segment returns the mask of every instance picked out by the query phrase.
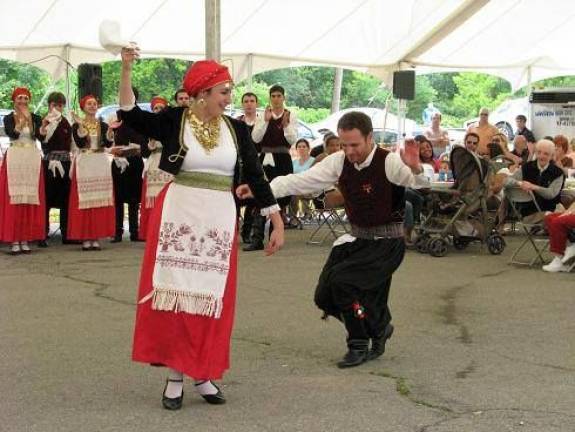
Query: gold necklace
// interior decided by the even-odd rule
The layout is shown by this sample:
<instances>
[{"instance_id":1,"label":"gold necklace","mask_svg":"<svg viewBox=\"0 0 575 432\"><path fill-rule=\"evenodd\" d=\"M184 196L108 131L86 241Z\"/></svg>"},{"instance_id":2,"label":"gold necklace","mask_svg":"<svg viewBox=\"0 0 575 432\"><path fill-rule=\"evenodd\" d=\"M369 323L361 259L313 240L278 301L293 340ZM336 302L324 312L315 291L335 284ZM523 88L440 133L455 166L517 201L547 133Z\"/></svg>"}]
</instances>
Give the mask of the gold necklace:
<instances>
[{"instance_id":1,"label":"gold necklace","mask_svg":"<svg viewBox=\"0 0 575 432\"><path fill-rule=\"evenodd\" d=\"M99 121L97 120L92 120L84 119L83 124L84 128L88 131L88 135L98 135L99 129Z\"/></svg>"},{"instance_id":2,"label":"gold necklace","mask_svg":"<svg viewBox=\"0 0 575 432\"><path fill-rule=\"evenodd\" d=\"M204 122L197 117L191 110L188 110L188 114L187 119L195 137L207 154L216 147L218 146L220 133L220 115L211 120Z\"/></svg>"}]
</instances>

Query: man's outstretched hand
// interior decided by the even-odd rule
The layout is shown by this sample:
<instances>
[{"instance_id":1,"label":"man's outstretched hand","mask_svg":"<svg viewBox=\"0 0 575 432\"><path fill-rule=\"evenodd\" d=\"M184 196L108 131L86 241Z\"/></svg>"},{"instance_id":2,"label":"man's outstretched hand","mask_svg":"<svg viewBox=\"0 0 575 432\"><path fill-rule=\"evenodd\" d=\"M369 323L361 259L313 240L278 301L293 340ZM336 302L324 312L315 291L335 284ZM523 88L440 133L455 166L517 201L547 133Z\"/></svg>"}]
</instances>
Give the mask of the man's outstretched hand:
<instances>
[{"instance_id":1,"label":"man's outstretched hand","mask_svg":"<svg viewBox=\"0 0 575 432\"><path fill-rule=\"evenodd\" d=\"M401 157L404 163L411 168L413 172L419 173L422 171L421 162L420 163L419 145L415 140L411 139L406 139L405 142L404 149L401 150Z\"/></svg>"}]
</instances>

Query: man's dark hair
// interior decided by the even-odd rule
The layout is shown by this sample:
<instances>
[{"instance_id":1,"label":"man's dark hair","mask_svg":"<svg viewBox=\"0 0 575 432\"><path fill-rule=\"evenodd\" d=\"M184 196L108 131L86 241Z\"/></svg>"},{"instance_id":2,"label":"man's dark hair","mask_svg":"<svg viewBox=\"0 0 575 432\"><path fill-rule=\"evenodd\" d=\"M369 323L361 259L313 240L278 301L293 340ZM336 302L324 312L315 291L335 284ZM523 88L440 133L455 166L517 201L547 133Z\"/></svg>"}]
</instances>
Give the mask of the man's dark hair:
<instances>
[{"instance_id":1,"label":"man's dark hair","mask_svg":"<svg viewBox=\"0 0 575 432\"><path fill-rule=\"evenodd\" d=\"M521 114L516 116L516 120L520 120L524 122L528 121L527 120L526 116Z\"/></svg>"},{"instance_id":2,"label":"man's dark hair","mask_svg":"<svg viewBox=\"0 0 575 432\"><path fill-rule=\"evenodd\" d=\"M258 102L258 98L256 94L252 92L247 92L243 94L241 98L241 101L243 104L245 96L246 97L254 97L257 104Z\"/></svg>"},{"instance_id":3,"label":"man's dark hair","mask_svg":"<svg viewBox=\"0 0 575 432\"><path fill-rule=\"evenodd\" d=\"M278 92L285 96L285 90L281 85L275 84L269 90L269 95L271 96L272 93Z\"/></svg>"},{"instance_id":4,"label":"man's dark hair","mask_svg":"<svg viewBox=\"0 0 575 432\"><path fill-rule=\"evenodd\" d=\"M373 132L373 128L372 123L370 117L363 113L358 111L352 111L343 115L338 122L337 129L342 130L349 131L353 129L358 129L361 133L363 137L367 138L369 134Z\"/></svg>"},{"instance_id":5,"label":"man's dark hair","mask_svg":"<svg viewBox=\"0 0 575 432\"><path fill-rule=\"evenodd\" d=\"M66 98L64 94L60 92L53 92L51 93L50 93L47 100L48 104L48 105L52 103L65 105L66 103Z\"/></svg>"},{"instance_id":6,"label":"man's dark hair","mask_svg":"<svg viewBox=\"0 0 575 432\"><path fill-rule=\"evenodd\" d=\"M187 91L183 88L181 88L177 90L174 95L174 101L177 102L177 100L178 94L182 93L186 93L187 95Z\"/></svg>"}]
</instances>

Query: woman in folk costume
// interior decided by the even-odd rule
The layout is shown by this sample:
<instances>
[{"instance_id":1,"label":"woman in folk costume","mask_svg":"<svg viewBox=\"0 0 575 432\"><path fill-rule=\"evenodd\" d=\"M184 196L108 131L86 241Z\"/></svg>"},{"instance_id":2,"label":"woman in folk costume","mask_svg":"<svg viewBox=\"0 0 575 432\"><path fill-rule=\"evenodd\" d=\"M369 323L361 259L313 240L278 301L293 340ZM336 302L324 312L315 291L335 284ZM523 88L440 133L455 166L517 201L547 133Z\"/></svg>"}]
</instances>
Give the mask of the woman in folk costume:
<instances>
[{"instance_id":1,"label":"woman in folk costume","mask_svg":"<svg viewBox=\"0 0 575 432\"><path fill-rule=\"evenodd\" d=\"M1 167L0 174L0 242L11 242L10 254L31 253L28 241L45 239L45 201L44 178L42 170L42 154L37 145L36 140L42 141L44 137L41 133L42 121L41 117L30 112L28 107L31 97L29 90L23 87L17 87L12 94L12 100L14 104L14 111L4 118L5 133L9 136L11 143Z\"/></svg>"},{"instance_id":2,"label":"woman in folk costume","mask_svg":"<svg viewBox=\"0 0 575 432\"><path fill-rule=\"evenodd\" d=\"M160 141L150 138L147 145L142 146L142 157L147 158L144 170L142 189L140 215L140 226L139 233L140 239L145 240L148 226L148 222L157 197L160 192L167 183L173 179L173 175L162 170L159 167L160 160L163 146ZM151 99L151 108L154 113L159 113L168 107L168 101L161 97L157 96Z\"/></svg>"},{"instance_id":3,"label":"woman in folk costume","mask_svg":"<svg viewBox=\"0 0 575 432\"><path fill-rule=\"evenodd\" d=\"M241 179L256 189L254 196L265 215L269 215L274 226L267 252L272 254L283 245L283 226L278 207L266 180L244 123L223 115L224 109L231 101L232 82L227 68L213 61L199 61L194 63L185 75L183 86L195 100L191 107L172 108L157 114L144 112L135 106L131 85L131 70L138 48L125 48L122 52L122 68L120 84L121 119L136 131L162 142L163 148L159 168L174 175L174 179L158 196L149 221L146 248L141 273L132 360L169 367L169 373L162 399L164 408L173 410L181 408L183 395L183 374L196 380L195 388L208 403L221 404L225 402L222 392L211 380L220 379L229 366L229 351L235 304L237 260L237 211L233 191Z\"/></svg>"},{"instance_id":4,"label":"woman in folk costume","mask_svg":"<svg viewBox=\"0 0 575 432\"><path fill-rule=\"evenodd\" d=\"M111 165L111 158L103 151L112 145L112 141L108 135L108 127L106 123L95 118L99 103L94 95L87 95L80 100L80 107L85 114L83 119L74 114L74 123L72 127L73 136L77 146L80 150L73 162L69 206L68 239L82 241L82 250L102 250L98 238L115 236L115 214Z\"/></svg>"}]
</instances>

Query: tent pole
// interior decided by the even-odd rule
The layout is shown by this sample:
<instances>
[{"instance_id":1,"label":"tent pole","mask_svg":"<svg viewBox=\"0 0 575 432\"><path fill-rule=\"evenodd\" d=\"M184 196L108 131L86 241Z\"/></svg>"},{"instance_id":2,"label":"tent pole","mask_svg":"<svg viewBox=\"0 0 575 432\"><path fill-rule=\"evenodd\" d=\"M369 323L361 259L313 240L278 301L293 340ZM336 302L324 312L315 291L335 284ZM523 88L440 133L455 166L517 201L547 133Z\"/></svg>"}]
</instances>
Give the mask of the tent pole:
<instances>
[{"instance_id":1,"label":"tent pole","mask_svg":"<svg viewBox=\"0 0 575 432\"><path fill-rule=\"evenodd\" d=\"M343 76L343 68L339 67L335 67L335 72L333 88L332 94L331 113L334 113L340 110L340 103L342 86Z\"/></svg>"},{"instance_id":2,"label":"tent pole","mask_svg":"<svg viewBox=\"0 0 575 432\"><path fill-rule=\"evenodd\" d=\"M70 93L70 76L69 72L70 62L70 46L66 44L65 51L65 58L66 62L65 67L66 91L66 107L68 112L69 112L71 108Z\"/></svg>"},{"instance_id":3,"label":"tent pole","mask_svg":"<svg viewBox=\"0 0 575 432\"><path fill-rule=\"evenodd\" d=\"M221 60L221 19L220 0L205 0L205 53L206 59L211 59L220 62Z\"/></svg>"},{"instance_id":4,"label":"tent pole","mask_svg":"<svg viewBox=\"0 0 575 432\"><path fill-rule=\"evenodd\" d=\"M248 68L247 87L248 91L252 91L253 85L253 54L249 54L248 57Z\"/></svg>"},{"instance_id":5,"label":"tent pole","mask_svg":"<svg viewBox=\"0 0 575 432\"><path fill-rule=\"evenodd\" d=\"M532 66L528 64L527 69L527 85L526 87L528 100L530 100L530 98L532 91ZM532 104L530 104L530 108L527 113L527 122L530 126L532 128L531 122L532 114L531 116L532 108Z\"/></svg>"}]
</instances>

